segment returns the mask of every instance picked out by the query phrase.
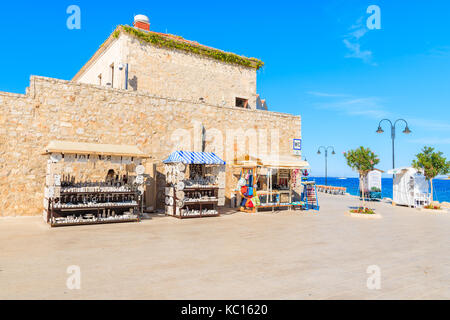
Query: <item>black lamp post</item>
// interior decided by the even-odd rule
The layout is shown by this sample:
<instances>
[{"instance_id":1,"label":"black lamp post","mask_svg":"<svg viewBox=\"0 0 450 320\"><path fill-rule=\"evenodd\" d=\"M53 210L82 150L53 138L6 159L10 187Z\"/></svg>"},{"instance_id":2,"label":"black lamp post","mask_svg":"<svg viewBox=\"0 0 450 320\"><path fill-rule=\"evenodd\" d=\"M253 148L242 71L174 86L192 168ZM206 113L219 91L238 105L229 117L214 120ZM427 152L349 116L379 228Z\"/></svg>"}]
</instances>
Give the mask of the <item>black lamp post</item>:
<instances>
[{"instance_id":1,"label":"black lamp post","mask_svg":"<svg viewBox=\"0 0 450 320\"><path fill-rule=\"evenodd\" d=\"M377 128L376 134L377 133L382 133L385 131L381 128L381 124L383 121L387 121L391 125L391 129L392 149L392 166L394 170L395 168L395 138L396 134L395 132L396 128L396 124L400 121L404 122L406 126L403 132L405 134L410 134L411 130L409 129L407 121L403 119L399 119L397 120L393 123L388 119L384 119L379 122L378 130Z\"/></svg>"},{"instance_id":2,"label":"black lamp post","mask_svg":"<svg viewBox=\"0 0 450 320\"><path fill-rule=\"evenodd\" d=\"M327 166L328 150L331 149L332 151L331 155L335 155L334 147L333 146L323 147L325 146L320 146L317 152L317 154L321 155L321 151L319 150L323 149L325 152L325 185L327 185Z\"/></svg>"}]
</instances>

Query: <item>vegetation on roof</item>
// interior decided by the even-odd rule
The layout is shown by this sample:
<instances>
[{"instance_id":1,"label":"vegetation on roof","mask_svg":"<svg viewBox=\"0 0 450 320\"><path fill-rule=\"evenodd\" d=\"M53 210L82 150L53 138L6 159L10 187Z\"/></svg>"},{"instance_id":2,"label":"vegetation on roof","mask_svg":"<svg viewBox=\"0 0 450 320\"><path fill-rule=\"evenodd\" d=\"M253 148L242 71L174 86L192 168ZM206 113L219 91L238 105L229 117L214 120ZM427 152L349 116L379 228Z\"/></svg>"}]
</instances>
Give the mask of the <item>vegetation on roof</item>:
<instances>
[{"instance_id":1,"label":"vegetation on roof","mask_svg":"<svg viewBox=\"0 0 450 320\"><path fill-rule=\"evenodd\" d=\"M187 52L193 53L212 58L220 61L257 69L261 68L264 64L261 60L254 58L249 58L237 55L237 54L225 52L217 49L207 47L197 44L185 42L183 38L175 35L177 39L151 32L144 32L129 26L121 26L113 33L113 37L118 38L122 30L132 35L140 40L150 43L156 46L181 50Z\"/></svg>"}]
</instances>

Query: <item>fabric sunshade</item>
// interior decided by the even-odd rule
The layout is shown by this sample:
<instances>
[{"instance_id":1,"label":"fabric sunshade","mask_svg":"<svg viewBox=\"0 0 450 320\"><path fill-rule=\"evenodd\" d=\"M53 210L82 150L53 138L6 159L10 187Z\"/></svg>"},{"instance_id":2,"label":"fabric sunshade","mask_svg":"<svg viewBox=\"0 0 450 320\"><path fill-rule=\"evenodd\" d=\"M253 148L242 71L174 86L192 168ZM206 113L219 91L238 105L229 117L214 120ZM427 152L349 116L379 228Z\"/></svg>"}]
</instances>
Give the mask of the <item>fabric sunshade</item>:
<instances>
[{"instance_id":1,"label":"fabric sunshade","mask_svg":"<svg viewBox=\"0 0 450 320\"><path fill-rule=\"evenodd\" d=\"M273 157L261 157L260 159L262 166L266 167L279 168L303 169L309 168L309 163L306 161L302 160L299 158L288 156L283 156L275 157L271 156Z\"/></svg>"},{"instance_id":2,"label":"fabric sunshade","mask_svg":"<svg viewBox=\"0 0 450 320\"><path fill-rule=\"evenodd\" d=\"M176 151L169 155L169 157L162 162L166 164L173 163L196 164L209 164L223 165L227 164L221 159L213 153L201 152L180 151Z\"/></svg>"},{"instance_id":3,"label":"fabric sunshade","mask_svg":"<svg viewBox=\"0 0 450 320\"><path fill-rule=\"evenodd\" d=\"M244 167L249 166L256 166L274 168L282 168L301 169L305 169L310 167L308 162L295 157L289 156L281 156L277 157L273 156L259 156L259 157L251 155L247 155L235 160L235 166L240 166Z\"/></svg>"},{"instance_id":4,"label":"fabric sunshade","mask_svg":"<svg viewBox=\"0 0 450 320\"><path fill-rule=\"evenodd\" d=\"M103 144L90 143L86 143L66 141L52 141L46 146L44 154L58 153L67 154L90 154L118 156L124 156L140 158L150 158L135 146L125 145Z\"/></svg>"}]
</instances>

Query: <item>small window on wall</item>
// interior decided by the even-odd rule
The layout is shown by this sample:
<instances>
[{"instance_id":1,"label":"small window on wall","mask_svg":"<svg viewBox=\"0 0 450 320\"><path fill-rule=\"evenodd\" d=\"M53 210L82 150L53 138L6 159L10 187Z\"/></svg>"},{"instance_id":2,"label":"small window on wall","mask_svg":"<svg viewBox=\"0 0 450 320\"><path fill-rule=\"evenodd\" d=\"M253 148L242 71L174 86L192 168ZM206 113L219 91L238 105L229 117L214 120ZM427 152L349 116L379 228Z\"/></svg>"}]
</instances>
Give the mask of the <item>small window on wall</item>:
<instances>
[{"instance_id":1,"label":"small window on wall","mask_svg":"<svg viewBox=\"0 0 450 320\"><path fill-rule=\"evenodd\" d=\"M114 88L114 64L113 63L110 67L111 69L111 79L110 84L111 82L111 88Z\"/></svg>"},{"instance_id":2,"label":"small window on wall","mask_svg":"<svg viewBox=\"0 0 450 320\"><path fill-rule=\"evenodd\" d=\"M237 97L236 100L236 107L244 108L248 108L248 99L240 98Z\"/></svg>"},{"instance_id":3,"label":"small window on wall","mask_svg":"<svg viewBox=\"0 0 450 320\"><path fill-rule=\"evenodd\" d=\"M102 85L102 74L99 74L98 77L98 85Z\"/></svg>"}]
</instances>

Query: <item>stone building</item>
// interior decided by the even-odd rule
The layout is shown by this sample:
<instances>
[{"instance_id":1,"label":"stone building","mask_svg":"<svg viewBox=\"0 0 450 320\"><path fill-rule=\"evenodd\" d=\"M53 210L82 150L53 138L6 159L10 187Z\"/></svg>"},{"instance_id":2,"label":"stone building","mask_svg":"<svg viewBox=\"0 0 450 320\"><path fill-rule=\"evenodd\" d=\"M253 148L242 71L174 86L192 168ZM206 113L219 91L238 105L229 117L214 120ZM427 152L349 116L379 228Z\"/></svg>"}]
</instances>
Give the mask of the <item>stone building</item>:
<instances>
[{"instance_id":1,"label":"stone building","mask_svg":"<svg viewBox=\"0 0 450 320\"><path fill-rule=\"evenodd\" d=\"M218 105L236 106L253 109L257 107L256 78L257 71L263 64L260 60L253 58L248 58L208 47L195 42L183 39L182 37L150 31L150 25L146 16L137 16L134 28L126 26L119 26L80 71L71 79L75 82L102 85L114 88L144 92L164 97L177 98L208 103Z\"/></svg>"},{"instance_id":2,"label":"stone building","mask_svg":"<svg viewBox=\"0 0 450 320\"><path fill-rule=\"evenodd\" d=\"M151 161L157 165L157 177L158 199L162 199L163 180L161 161L176 149L213 151L230 164L238 154L248 153L292 155L293 138L301 138L301 117L293 115L257 109L256 72L262 62L203 46L179 38L125 26L121 26L113 33L92 58L71 81L32 76L25 94L0 93L0 216L41 215L47 157L42 154L46 145L53 140L135 145L151 156ZM236 179L232 174L231 166L227 166L225 188L221 191L228 199ZM146 21L137 21L140 28L147 28Z\"/></svg>"}]
</instances>

